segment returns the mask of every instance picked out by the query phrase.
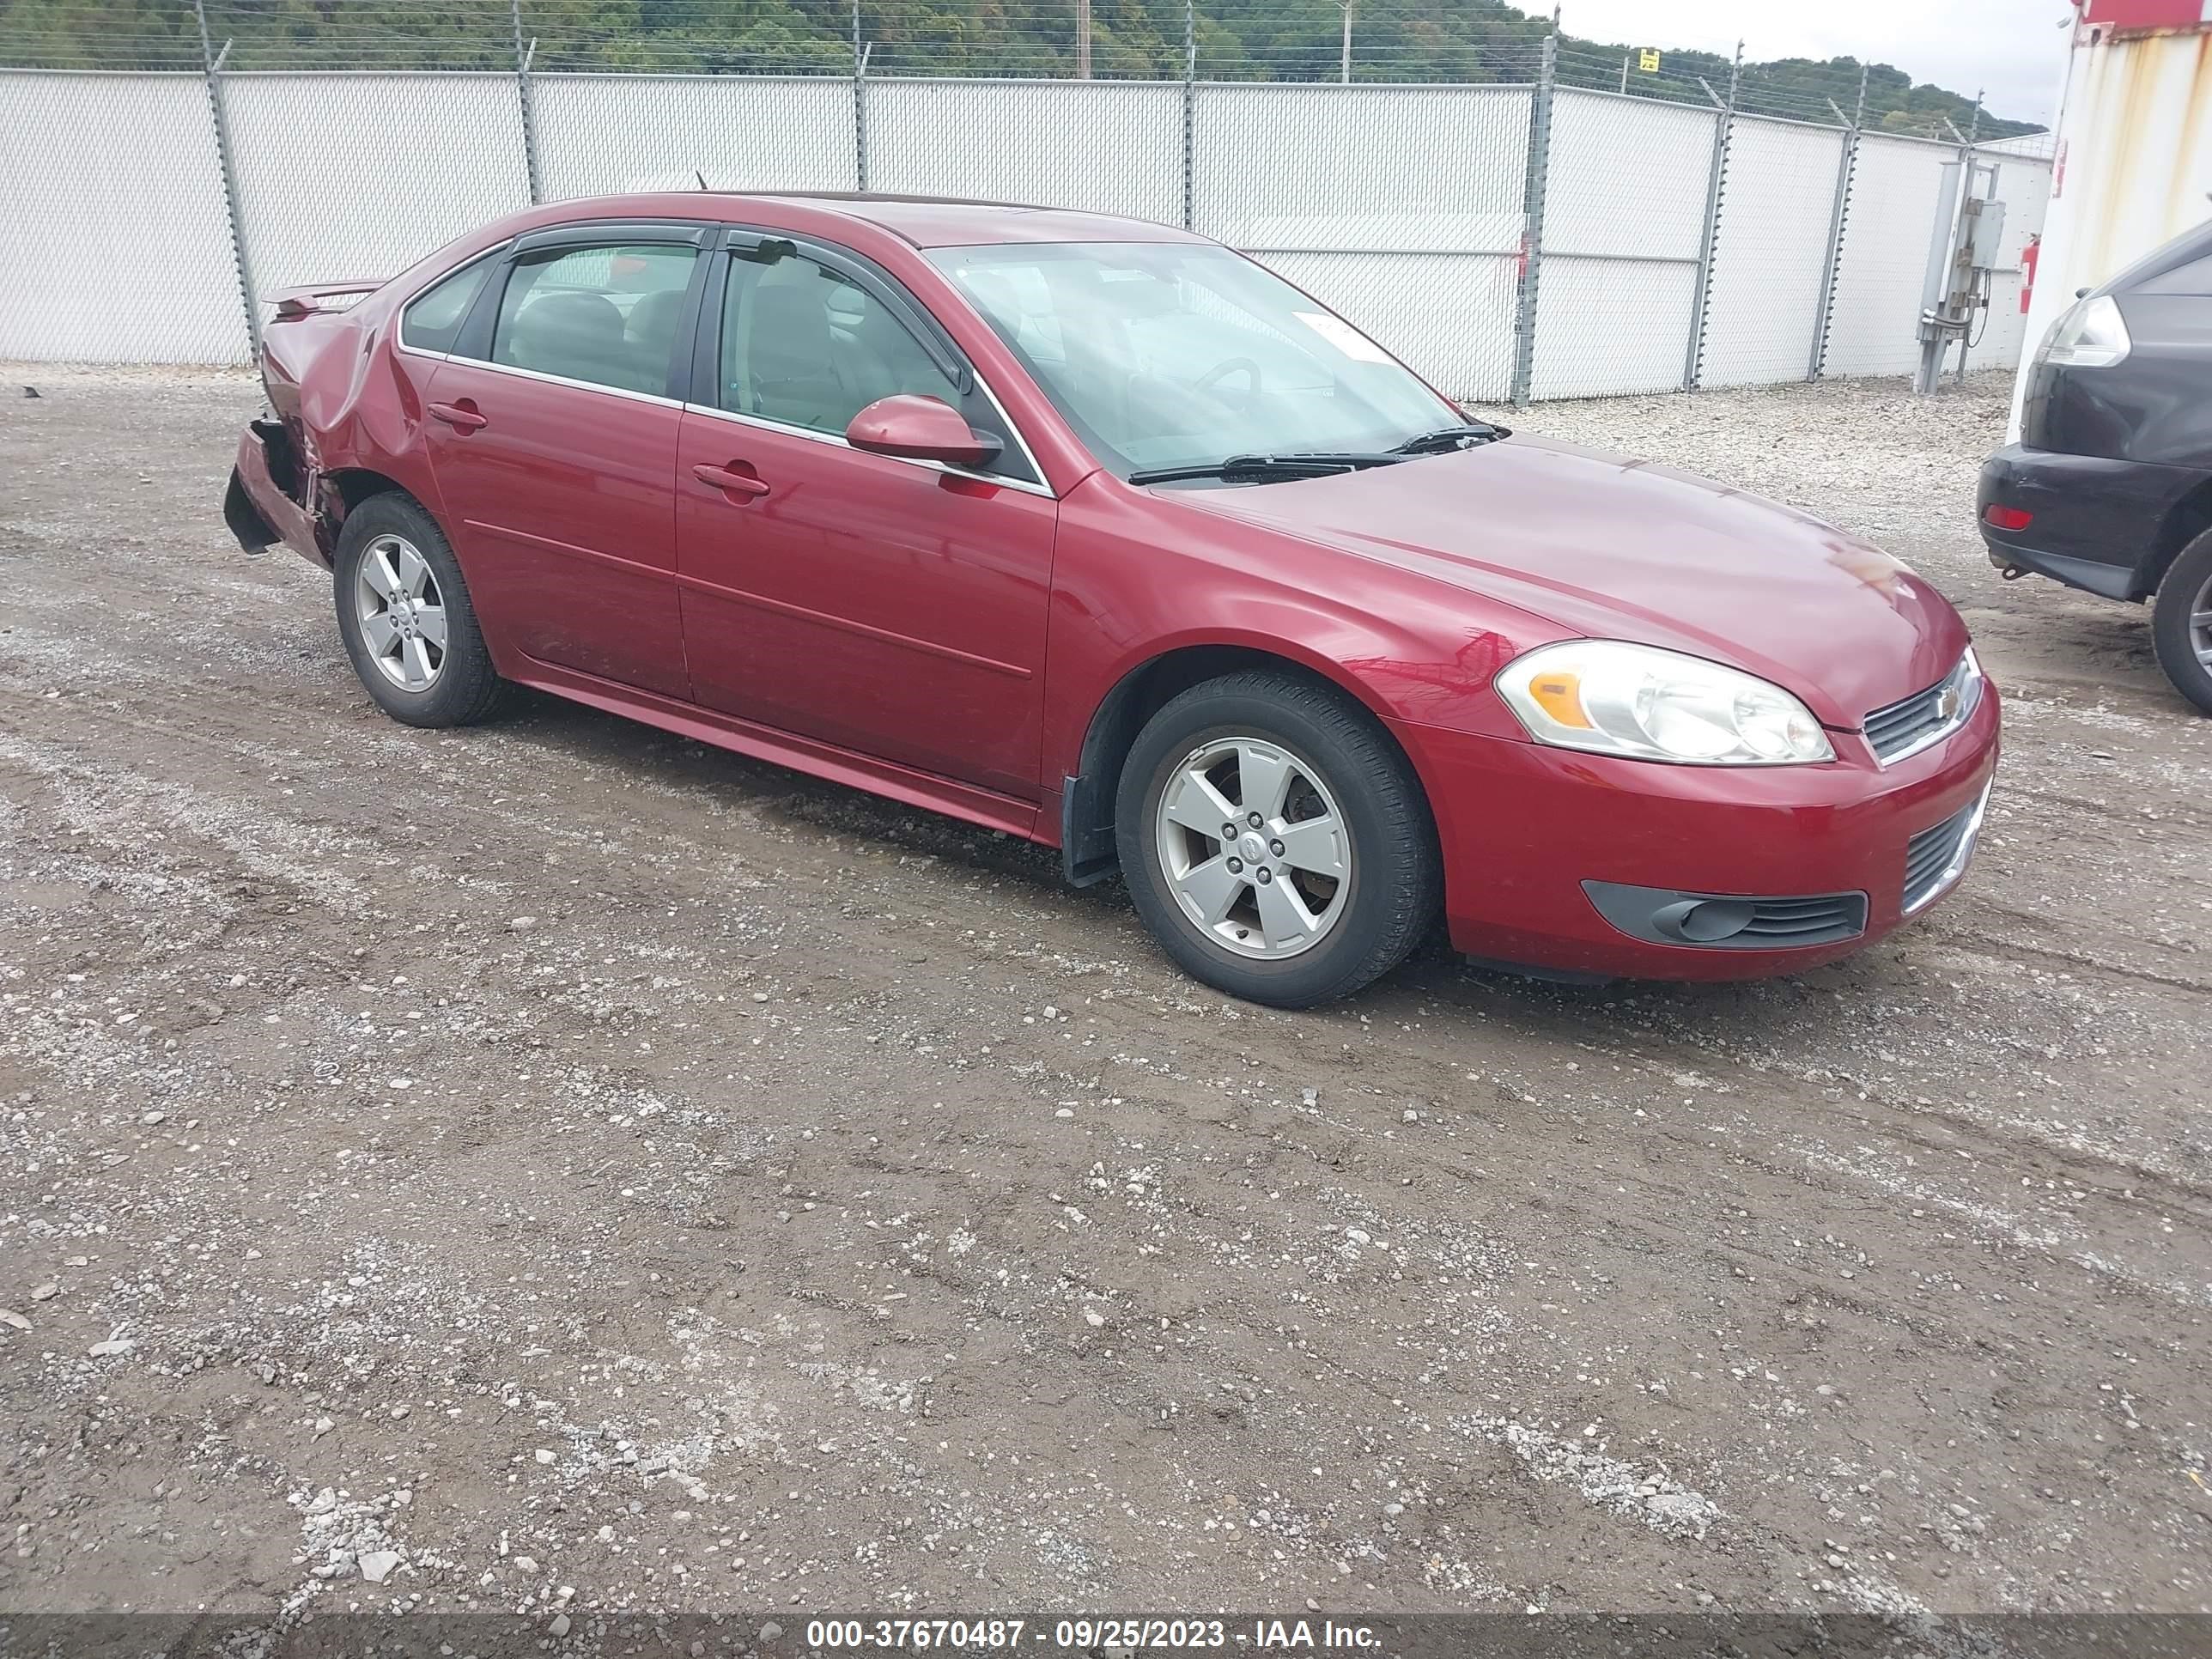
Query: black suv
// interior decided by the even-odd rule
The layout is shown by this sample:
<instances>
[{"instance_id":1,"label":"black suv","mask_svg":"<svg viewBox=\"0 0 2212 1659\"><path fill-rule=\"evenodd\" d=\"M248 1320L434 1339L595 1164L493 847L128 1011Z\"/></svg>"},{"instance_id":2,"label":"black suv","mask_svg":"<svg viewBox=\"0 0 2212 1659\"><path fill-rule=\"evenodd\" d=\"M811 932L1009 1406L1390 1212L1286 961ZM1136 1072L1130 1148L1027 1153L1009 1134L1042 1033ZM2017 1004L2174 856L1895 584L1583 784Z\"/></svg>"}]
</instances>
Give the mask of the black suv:
<instances>
[{"instance_id":1,"label":"black suv","mask_svg":"<svg viewBox=\"0 0 2212 1659\"><path fill-rule=\"evenodd\" d=\"M2033 360L2021 414L2021 441L1990 455L1981 471L1977 514L1991 561L2009 578L2031 571L2111 599L2140 602L2154 596L2153 633L2160 663L2184 696L2212 714L2212 222L2181 235L2100 288L2086 291L2051 329Z\"/></svg>"}]
</instances>

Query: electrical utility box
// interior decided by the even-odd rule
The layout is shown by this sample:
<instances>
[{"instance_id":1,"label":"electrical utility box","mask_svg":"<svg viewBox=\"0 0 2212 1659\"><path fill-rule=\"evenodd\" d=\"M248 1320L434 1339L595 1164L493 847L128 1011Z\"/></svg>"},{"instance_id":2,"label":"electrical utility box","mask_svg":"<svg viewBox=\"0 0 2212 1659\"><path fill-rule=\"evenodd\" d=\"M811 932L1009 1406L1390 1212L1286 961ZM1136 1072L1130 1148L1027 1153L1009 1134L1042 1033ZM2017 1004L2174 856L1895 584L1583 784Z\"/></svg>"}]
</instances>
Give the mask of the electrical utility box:
<instances>
[{"instance_id":1,"label":"electrical utility box","mask_svg":"<svg viewBox=\"0 0 2212 1659\"><path fill-rule=\"evenodd\" d=\"M1941 375L1945 357L1954 341L1959 345L1958 374L1963 378L1967 353L1987 313L1993 272L2000 264L2006 205L1996 198L1997 164L1964 156L1944 166L1933 229L1918 330L1921 351L1914 384L1916 392L1932 392Z\"/></svg>"}]
</instances>

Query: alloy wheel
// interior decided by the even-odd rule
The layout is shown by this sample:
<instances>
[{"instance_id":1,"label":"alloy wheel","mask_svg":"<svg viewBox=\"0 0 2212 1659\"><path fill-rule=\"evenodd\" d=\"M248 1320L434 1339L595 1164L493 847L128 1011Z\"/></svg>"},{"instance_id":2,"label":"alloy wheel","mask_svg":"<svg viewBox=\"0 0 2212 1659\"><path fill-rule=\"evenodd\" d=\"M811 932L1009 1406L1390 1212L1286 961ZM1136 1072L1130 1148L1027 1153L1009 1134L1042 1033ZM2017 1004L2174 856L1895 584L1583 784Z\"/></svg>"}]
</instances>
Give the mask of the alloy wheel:
<instances>
[{"instance_id":1,"label":"alloy wheel","mask_svg":"<svg viewBox=\"0 0 2212 1659\"><path fill-rule=\"evenodd\" d=\"M2188 623L2188 640L2197 660L2209 671L2212 671L2212 577L2209 577L2191 601Z\"/></svg>"},{"instance_id":2,"label":"alloy wheel","mask_svg":"<svg viewBox=\"0 0 2212 1659\"><path fill-rule=\"evenodd\" d=\"M425 692L436 682L446 659L448 635L447 614L436 577L418 550L403 537L389 534L374 538L362 551L356 584L356 614L364 645L375 666L391 683L409 692Z\"/></svg>"},{"instance_id":3,"label":"alloy wheel","mask_svg":"<svg viewBox=\"0 0 2212 1659\"><path fill-rule=\"evenodd\" d=\"M1217 944L1245 957L1270 960L1296 957L1328 937L1346 910L1353 856L1347 825L1328 785L1314 769L1279 745L1248 735L1212 739L1183 757L1160 793L1155 813L1155 842L1170 891L1187 918Z\"/></svg>"}]
</instances>

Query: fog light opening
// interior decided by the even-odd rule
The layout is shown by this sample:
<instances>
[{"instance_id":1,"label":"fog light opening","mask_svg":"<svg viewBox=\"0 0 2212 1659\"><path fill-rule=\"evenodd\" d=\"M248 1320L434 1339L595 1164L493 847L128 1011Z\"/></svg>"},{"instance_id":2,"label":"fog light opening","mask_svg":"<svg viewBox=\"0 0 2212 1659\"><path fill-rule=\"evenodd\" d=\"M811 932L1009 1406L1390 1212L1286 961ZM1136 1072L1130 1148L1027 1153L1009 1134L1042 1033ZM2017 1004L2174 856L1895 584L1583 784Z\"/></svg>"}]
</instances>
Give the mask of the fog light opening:
<instances>
[{"instance_id":1,"label":"fog light opening","mask_svg":"<svg viewBox=\"0 0 2212 1659\"><path fill-rule=\"evenodd\" d=\"M1745 900L1709 899L1690 901L1666 907L1652 918L1659 932L1696 944L1714 944L1739 934L1753 921L1754 905Z\"/></svg>"}]
</instances>

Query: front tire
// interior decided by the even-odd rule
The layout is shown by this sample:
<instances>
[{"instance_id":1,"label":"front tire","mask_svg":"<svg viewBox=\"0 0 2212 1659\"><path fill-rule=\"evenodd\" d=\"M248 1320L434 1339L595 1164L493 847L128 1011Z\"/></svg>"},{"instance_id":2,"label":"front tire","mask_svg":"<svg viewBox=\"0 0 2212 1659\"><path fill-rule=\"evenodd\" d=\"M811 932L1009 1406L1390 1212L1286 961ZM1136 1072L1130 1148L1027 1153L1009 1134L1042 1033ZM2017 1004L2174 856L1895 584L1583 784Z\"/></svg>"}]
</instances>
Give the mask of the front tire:
<instances>
[{"instance_id":1,"label":"front tire","mask_svg":"<svg viewBox=\"0 0 2212 1659\"><path fill-rule=\"evenodd\" d=\"M374 701L396 720L422 727L447 727L474 723L489 714L503 686L482 637L458 561L434 518L411 497L393 491L373 496L349 513L343 524L332 563L339 631L358 677Z\"/></svg>"},{"instance_id":2,"label":"front tire","mask_svg":"<svg viewBox=\"0 0 2212 1659\"><path fill-rule=\"evenodd\" d=\"M1437 911L1441 884L1435 831L1425 797L1404 756L1368 713L1338 692L1288 673L1251 670L1188 689L1163 707L1142 730L1125 762L1115 806L1119 864L1139 917L1164 950L1191 975L1239 998L1283 1007L1304 1007L1352 993L1397 964L1419 940Z\"/></svg>"},{"instance_id":3,"label":"front tire","mask_svg":"<svg viewBox=\"0 0 2212 1659\"><path fill-rule=\"evenodd\" d=\"M2177 557L2160 586L2153 609L2153 636L2159 661L2172 683L2202 711L2212 714L2212 532L2204 532L2187 545Z\"/></svg>"}]
</instances>

